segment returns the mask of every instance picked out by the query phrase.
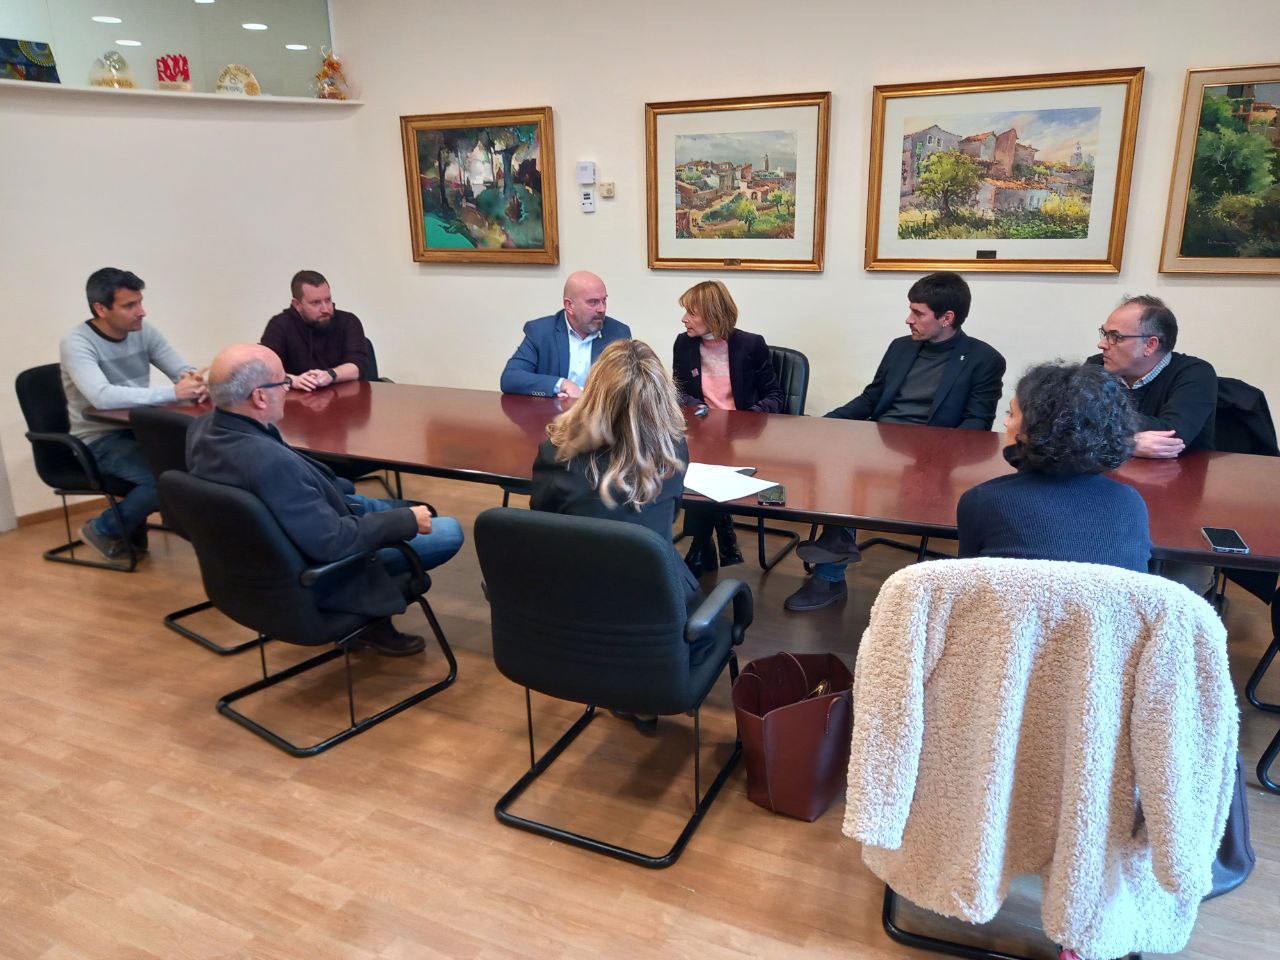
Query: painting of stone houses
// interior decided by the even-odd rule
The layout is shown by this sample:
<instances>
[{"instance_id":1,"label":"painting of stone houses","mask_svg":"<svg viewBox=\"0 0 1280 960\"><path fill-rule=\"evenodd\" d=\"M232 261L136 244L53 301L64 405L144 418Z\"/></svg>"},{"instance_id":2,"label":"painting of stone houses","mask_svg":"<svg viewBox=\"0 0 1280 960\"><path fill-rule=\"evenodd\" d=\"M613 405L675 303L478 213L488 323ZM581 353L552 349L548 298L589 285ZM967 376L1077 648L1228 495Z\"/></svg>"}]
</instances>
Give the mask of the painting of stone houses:
<instances>
[{"instance_id":1,"label":"painting of stone houses","mask_svg":"<svg viewBox=\"0 0 1280 960\"><path fill-rule=\"evenodd\" d=\"M1100 109L1091 107L1015 111L906 118L903 124L898 236L903 239L1054 239L1087 237L1100 124Z\"/></svg>"},{"instance_id":2,"label":"painting of stone houses","mask_svg":"<svg viewBox=\"0 0 1280 960\"><path fill-rule=\"evenodd\" d=\"M797 130L678 134L674 138L675 237L697 239L757 238L792 239L795 234L795 203Z\"/></svg>"}]
</instances>

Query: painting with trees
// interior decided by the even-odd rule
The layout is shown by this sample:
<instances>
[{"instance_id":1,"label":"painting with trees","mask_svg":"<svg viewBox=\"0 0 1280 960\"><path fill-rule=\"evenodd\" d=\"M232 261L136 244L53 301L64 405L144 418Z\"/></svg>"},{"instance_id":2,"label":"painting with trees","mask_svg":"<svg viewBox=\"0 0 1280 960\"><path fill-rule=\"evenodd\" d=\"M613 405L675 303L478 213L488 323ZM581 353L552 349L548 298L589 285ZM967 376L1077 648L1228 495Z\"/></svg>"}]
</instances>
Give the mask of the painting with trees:
<instances>
[{"instance_id":1,"label":"painting with trees","mask_svg":"<svg viewBox=\"0 0 1280 960\"><path fill-rule=\"evenodd\" d=\"M1062 73L879 85L873 87L872 128L864 265L869 270L1117 273L1121 267L1144 69L1132 67Z\"/></svg>"},{"instance_id":2,"label":"painting with trees","mask_svg":"<svg viewBox=\"0 0 1280 960\"><path fill-rule=\"evenodd\" d=\"M1100 111L1097 106L952 115L906 117L903 127L898 233L901 239L1056 239L1088 237L1094 169L1100 134Z\"/></svg>"},{"instance_id":3,"label":"painting with trees","mask_svg":"<svg viewBox=\"0 0 1280 960\"><path fill-rule=\"evenodd\" d=\"M461 114L401 118L415 259L423 260L557 263L550 107L533 111L509 111L492 114Z\"/></svg>"},{"instance_id":4,"label":"painting with trees","mask_svg":"<svg viewBox=\"0 0 1280 960\"><path fill-rule=\"evenodd\" d=\"M742 132L677 134L674 138L675 236L679 238L723 239L792 239L795 235L796 148L798 132L793 129Z\"/></svg>"},{"instance_id":5,"label":"painting with trees","mask_svg":"<svg viewBox=\"0 0 1280 960\"><path fill-rule=\"evenodd\" d=\"M1206 86L1202 97L1183 229L1179 253L1184 257L1280 258L1280 82Z\"/></svg>"}]
</instances>

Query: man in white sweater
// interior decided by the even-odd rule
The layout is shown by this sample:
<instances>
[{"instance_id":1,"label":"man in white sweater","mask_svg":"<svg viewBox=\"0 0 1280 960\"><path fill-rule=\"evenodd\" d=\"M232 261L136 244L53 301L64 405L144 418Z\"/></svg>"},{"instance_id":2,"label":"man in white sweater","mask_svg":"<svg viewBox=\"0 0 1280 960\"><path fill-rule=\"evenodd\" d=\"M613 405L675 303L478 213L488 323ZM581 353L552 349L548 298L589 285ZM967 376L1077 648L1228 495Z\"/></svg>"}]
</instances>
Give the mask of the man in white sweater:
<instances>
[{"instance_id":1,"label":"man in white sweater","mask_svg":"<svg viewBox=\"0 0 1280 960\"><path fill-rule=\"evenodd\" d=\"M109 508L82 526L81 537L112 561L129 555L129 539L137 553L146 551L146 519L158 506L155 481L132 431L85 418L86 407L105 409L169 403L179 400L200 401L207 397L206 384L193 365L187 363L152 325L144 328L143 281L130 271L107 267L95 271L86 282L86 294L93 316L66 335L60 343L61 374L68 407L70 432L89 447L101 472L135 484L131 492L119 501L119 517ZM154 363L173 383L158 387L150 387L150 367Z\"/></svg>"}]
</instances>

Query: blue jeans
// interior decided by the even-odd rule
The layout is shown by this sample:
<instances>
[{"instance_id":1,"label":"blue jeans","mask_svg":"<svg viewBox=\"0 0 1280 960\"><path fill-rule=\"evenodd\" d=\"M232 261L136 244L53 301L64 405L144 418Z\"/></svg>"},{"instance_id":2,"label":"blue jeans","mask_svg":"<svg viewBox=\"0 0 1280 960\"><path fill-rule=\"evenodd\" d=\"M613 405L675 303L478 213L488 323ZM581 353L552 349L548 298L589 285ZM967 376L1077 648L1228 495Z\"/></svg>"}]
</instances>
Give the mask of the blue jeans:
<instances>
[{"instance_id":1,"label":"blue jeans","mask_svg":"<svg viewBox=\"0 0 1280 960\"><path fill-rule=\"evenodd\" d=\"M844 581L848 562L837 562L835 563L818 563L813 566L813 576L832 582Z\"/></svg>"},{"instance_id":2,"label":"blue jeans","mask_svg":"<svg viewBox=\"0 0 1280 960\"><path fill-rule=\"evenodd\" d=\"M446 562L459 551L464 541L462 528L456 518L441 516L432 519L432 532L428 534L418 534L406 542L418 556L424 570L429 570ZM362 508L364 513L381 512L404 506L402 502L371 498L358 494L346 494L348 504ZM378 550L378 559L391 575L407 572L408 564L400 550L392 546Z\"/></svg>"},{"instance_id":3,"label":"blue jeans","mask_svg":"<svg viewBox=\"0 0 1280 960\"><path fill-rule=\"evenodd\" d=\"M108 506L93 522L98 533L115 538L125 537L142 527L149 515L159 508L156 483L139 444L130 430L120 430L96 439L87 444L100 472L134 484L133 489L117 503L124 526L122 531L116 515Z\"/></svg>"}]
</instances>

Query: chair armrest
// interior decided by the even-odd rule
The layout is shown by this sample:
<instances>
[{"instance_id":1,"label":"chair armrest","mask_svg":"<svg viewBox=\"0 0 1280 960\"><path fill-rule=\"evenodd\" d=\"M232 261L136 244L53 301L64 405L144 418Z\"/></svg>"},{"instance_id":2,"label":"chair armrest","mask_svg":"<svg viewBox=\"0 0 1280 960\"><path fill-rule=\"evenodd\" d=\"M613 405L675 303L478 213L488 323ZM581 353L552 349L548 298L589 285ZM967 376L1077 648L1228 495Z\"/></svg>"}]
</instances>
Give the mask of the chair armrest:
<instances>
[{"instance_id":1,"label":"chair armrest","mask_svg":"<svg viewBox=\"0 0 1280 960\"><path fill-rule=\"evenodd\" d=\"M376 553L376 549L364 552L351 554L338 560L304 569L300 575L299 580L300 584L305 587L312 587L322 578L338 571L355 566L364 562L371 562Z\"/></svg>"},{"instance_id":2,"label":"chair armrest","mask_svg":"<svg viewBox=\"0 0 1280 960\"><path fill-rule=\"evenodd\" d=\"M741 644L753 619L753 603L750 587L741 580L727 579L719 582L708 597L704 600L688 619L685 630L686 642L693 643L709 635L714 630L714 622L732 600L733 606L732 636L734 645Z\"/></svg>"},{"instance_id":3,"label":"chair armrest","mask_svg":"<svg viewBox=\"0 0 1280 960\"><path fill-rule=\"evenodd\" d=\"M72 453L80 467L88 477L94 489L101 489L102 485L101 475L91 452L83 441L67 433L28 431L25 435L30 442L50 442L59 444L68 448Z\"/></svg>"}]
</instances>

